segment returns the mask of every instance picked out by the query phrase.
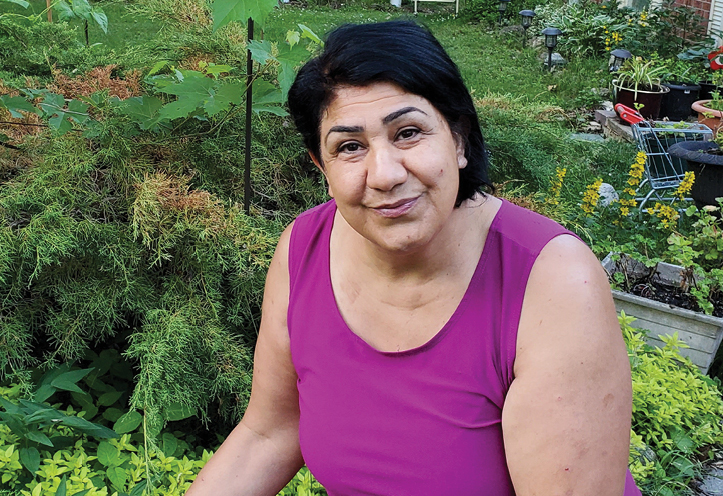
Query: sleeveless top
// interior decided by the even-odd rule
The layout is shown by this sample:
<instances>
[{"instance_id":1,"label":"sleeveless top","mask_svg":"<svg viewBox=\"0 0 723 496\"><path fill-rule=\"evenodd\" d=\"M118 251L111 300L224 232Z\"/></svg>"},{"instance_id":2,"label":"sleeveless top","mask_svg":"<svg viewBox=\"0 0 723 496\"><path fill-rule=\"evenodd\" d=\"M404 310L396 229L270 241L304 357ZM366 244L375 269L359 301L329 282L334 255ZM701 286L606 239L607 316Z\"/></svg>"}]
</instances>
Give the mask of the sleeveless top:
<instances>
[{"instance_id":1,"label":"sleeveless top","mask_svg":"<svg viewBox=\"0 0 723 496\"><path fill-rule=\"evenodd\" d=\"M570 233L555 222L504 200L490 227L485 246L467 291L450 319L436 335L420 347L400 352L383 352L375 349L350 330L338 310L331 284L329 261L329 243L336 207L333 200L299 215L291 233L289 257L290 287L288 323L292 361L297 373L300 412L299 435L301 449L306 465L330 495L414 495L515 495L506 464L501 424L502 404L512 381L519 319L529 273L540 250L555 236ZM625 496L640 495L628 471Z\"/></svg>"}]
</instances>

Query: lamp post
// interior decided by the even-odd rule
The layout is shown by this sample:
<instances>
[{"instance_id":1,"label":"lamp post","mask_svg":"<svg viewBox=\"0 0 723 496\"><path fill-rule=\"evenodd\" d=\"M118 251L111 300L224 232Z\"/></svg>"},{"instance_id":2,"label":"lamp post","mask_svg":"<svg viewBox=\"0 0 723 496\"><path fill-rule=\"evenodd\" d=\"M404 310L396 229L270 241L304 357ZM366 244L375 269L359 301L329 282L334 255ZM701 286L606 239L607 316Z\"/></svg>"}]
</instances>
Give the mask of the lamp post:
<instances>
[{"instance_id":1,"label":"lamp post","mask_svg":"<svg viewBox=\"0 0 723 496\"><path fill-rule=\"evenodd\" d=\"M535 15L535 12L531 10L523 10L519 12L521 19L521 24L524 31L523 44L523 48L526 46L527 32L532 23L532 19Z\"/></svg>"},{"instance_id":2,"label":"lamp post","mask_svg":"<svg viewBox=\"0 0 723 496\"><path fill-rule=\"evenodd\" d=\"M562 32L560 29L552 27L547 27L541 32L545 37L545 45L548 49L548 66L550 73L552 70L552 57L553 51L557 44L557 38Z\"/></svg>"},{"instance_id":3,"label":"lamp post","mask_svg":"<svg viewBox=\"0 0 723 496\"><path fill-rule=\"evenodd\" d=\"M499 17L498 24L501 25L503 15L507 8L507 7L511 0L499 0L498 10L499 12Z\"/></svg>"},{"instance_id":4,"label":"lamp post","mask_svg":"<svg viewBox=\"0 0 723 496\"><path fill-rule=\"evenodd\" d=\"M622 66L626 60L631 58L632 56L631 52L627 50L623 49L616 49L611 52L611 57L612 59L609 66L609 72L617 72Z\"/></svg>"}]
</instances>

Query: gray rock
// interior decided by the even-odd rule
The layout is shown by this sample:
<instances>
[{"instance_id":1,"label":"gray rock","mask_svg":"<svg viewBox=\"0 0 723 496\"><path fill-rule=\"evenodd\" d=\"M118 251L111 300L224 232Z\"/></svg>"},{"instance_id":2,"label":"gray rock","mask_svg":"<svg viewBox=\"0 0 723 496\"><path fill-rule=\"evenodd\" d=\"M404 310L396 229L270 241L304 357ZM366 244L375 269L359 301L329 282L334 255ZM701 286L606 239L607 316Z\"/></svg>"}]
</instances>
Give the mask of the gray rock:
<instances>
[{"instance_id":1,"label":"gray rock","mask_svg":"<svg viewBox=\"0 0 723 496\"><path fill-rule=\"evenodd\" d=\"M591 91L594 94L598 95L603 98L607 98L610 94L610 90L607 88L592 88Z\"/></svg>"},{"instance_id":2,"label":"gray rock","mask_svg":"<svg viewBox=\"0 0 723 496\"><path fill-rule=\"evenodd\" d=\"M567 62L559 53L553 52L551 57L553 66L564 66ZM540 58L544 61L544 65L547 66L548 62L548 53L546 52L542 54L541 53Z\"/></svg>"},{"instance_id":3,"label":"gray rock","mask_svg":"<svg viewBox=\"0 0 723 496\"><path fill-rule=\"evenodd\" d=\"M707 496L718 496L723 495L723 469L722 465L719 461L711 467L710 471L706 471L706 473L699 488L700 494Z\"/></svg>"},{"instance_id":4,"label":"gray rock","mask_svg":"<svg viewBox=\"0 0 723 496\"><path fill-rule=\"evenodd\" d=\"M603 101L601 104L604 110L613 111L614 111L614 106L612 102L613 101Z\"/></svg>"},{"instance_id":5,"label":"gray rock","mask_svg":"<svg viewBox=\"0 0 723 496\"><path fill-rule=\"evenodd\" d=\"M587 132L598 132L602 130L602 124L596 121L590 121L587 126L585 130Z\"/></svg>"},{"instance_id":6,"label":"gray rock","mask_svg":"<svg viewBox=\"0 0 723 496\"><path fill-rule=\"evenodd\" d=\"M524 28L519 24L514 24L507 26L503 27L500 31L501 34L509 34L522 35L524 31Z\"/></svg>"},{"instance_id":7,"label":"gray rock","mask_svg":"<svg viewBox=\"0 0 723 496\"><path fill-rule=\"evenodd\" d=\"M580 133L574 133L569 136L569 139L573 140L582 141L593 142L597 142L601 143L605 141L604 137L600 134Z\"/></svg>"},{"instance_id":8,"label":"gray rock","mask_svg":"<svg viewBox=\"0 0 723 496\"><path fill-rule=\"evenodd\" d=\"M599 204L602 206L608 206L614 201L619 200L619 195L615 190L613 186L607 183L602 183L598 191L600 195ZM598 134L594 136L599 136Z\"/></svg>"},{"instance_id":9,"label":"gray rock","mask_svg":"<svg viewBox=\"0 0 723 496\"><path fill-rule=\"evenodd\" d=\"M545 38L544 36L533 36L529 41L531 47L536 48L544 48L544 44Z\"/></svg>"}]
</instances>

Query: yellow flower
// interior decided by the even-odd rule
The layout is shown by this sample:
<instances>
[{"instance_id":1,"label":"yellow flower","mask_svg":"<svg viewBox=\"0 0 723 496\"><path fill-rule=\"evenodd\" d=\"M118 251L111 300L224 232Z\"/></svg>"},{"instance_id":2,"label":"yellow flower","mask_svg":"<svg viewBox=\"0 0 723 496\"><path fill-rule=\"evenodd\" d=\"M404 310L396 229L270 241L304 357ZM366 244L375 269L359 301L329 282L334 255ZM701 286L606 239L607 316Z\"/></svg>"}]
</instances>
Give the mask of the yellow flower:
<instances>
[{"instance_id":1,"label":"yellow flower","mask_svg":"<svg viewBox=\"0 0 723 496\"><path fill-rule=\"evenodd\" d=\"M561 168L557 167L556 170L556 176L551 182L550 197L547 198L548 203L557 205L559 202L559 198L565 175L566 175L566 168Z\"/></svg>"},{"instance_id":2,"label":"yellow flower","mask_svg":"<svg viewBox=\"0 0 723 496\"><path fill-rule=\"evenodd\" d=\"M695 180L695 174L691 171L687 171L685 174L683 179L676 190L674 194L676 198L683 201L687 194L691 191L693 184Z\"/></svg>"},{"instance_id":3,"label":"yellow flower","mask_svg":"<svg viewBox=\"0 0 723 496\"><path fill-rule=\"evenodd\" d=\"M648 207L647 212L651 215L656 216L660 221L664 229L672 229L674 225L675 221L677 221L679 217L678 213L675 208L668 205L661 204L660 202L656 202L655 206L652 209Z\"/></svg>"},{"instance_id":4,"label":"yellow flower","mask_svg":"<svg viewBox=\"0 0 723 496\"><path fill-rule=\"evenodd\" d=\"M599 190L602 184L602 178L598 178L591 184L587 186L582 201L581 208L586 214L588 216L592 215L600 197Z\"/></svg>"},{"instance_id":5,"label":"yellow flower","mask_svg":"<svg viewBox=\"0 0 723 496\"><path fill-rule=\"evenodd\" d=\"M621 215L626 216L626 218L629 214L629 210L628 207L621 207L620 211Z\"/></svg>"}]
</instances>

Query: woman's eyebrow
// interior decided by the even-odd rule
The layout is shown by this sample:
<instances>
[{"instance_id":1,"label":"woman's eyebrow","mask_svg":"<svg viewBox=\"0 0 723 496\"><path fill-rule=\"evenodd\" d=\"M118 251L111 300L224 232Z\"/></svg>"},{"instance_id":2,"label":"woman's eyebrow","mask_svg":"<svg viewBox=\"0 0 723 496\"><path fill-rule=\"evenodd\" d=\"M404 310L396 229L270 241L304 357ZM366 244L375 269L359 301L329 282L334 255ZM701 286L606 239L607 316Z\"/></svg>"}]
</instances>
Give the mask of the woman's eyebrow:
<instances>
[{"instance_id":1,"label":"woman's eyebrow","mask_svg":"<svg viewBox=\"0 0 723 496\"><path fill-rule=\"evenodd\" d=\"M385 125L390 123L401 116L411 112L419 112L425 115L427 115L426 113L417 107L409 106L393 112L388 115L384 117L382 121Z\"/></svg>"},{"instance_id":2,"label":"woman's eyebrow","mask_svg":"<svg viewBox=\"0 0 723 496\"><path fill-rule=\"evenodd\" d=\"M364 128L361 126L334 126L327 132L326 139L332 132L341 133L360 133L364 131Z\"/></svg>"}]
</instances>

